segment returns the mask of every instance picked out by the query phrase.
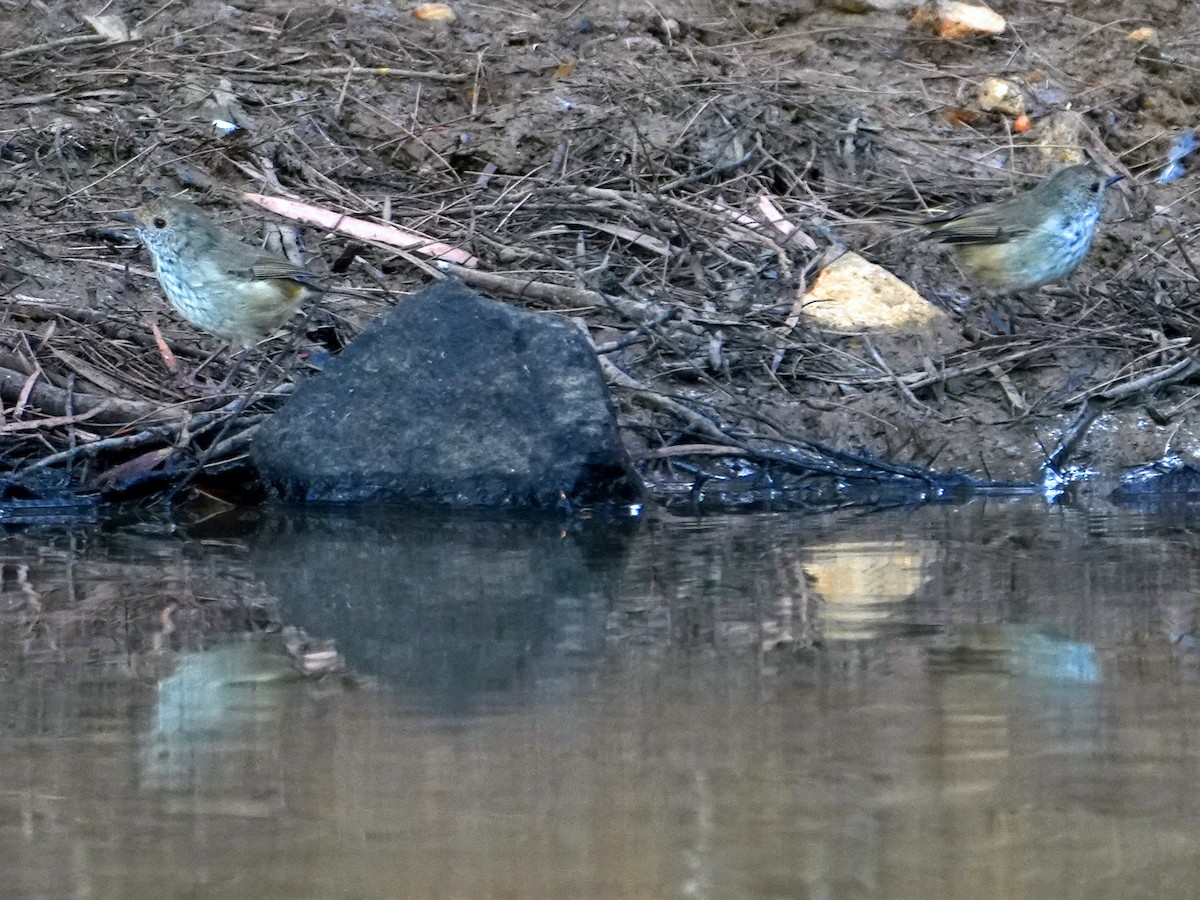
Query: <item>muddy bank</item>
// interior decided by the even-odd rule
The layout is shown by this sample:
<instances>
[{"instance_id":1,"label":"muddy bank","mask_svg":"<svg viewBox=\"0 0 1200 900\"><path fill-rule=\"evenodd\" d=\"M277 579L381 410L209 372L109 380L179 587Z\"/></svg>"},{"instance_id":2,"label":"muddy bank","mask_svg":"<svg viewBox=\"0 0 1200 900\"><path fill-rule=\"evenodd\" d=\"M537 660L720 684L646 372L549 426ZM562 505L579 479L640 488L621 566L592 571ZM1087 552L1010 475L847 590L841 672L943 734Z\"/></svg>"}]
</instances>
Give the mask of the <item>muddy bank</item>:
<instances>
[{"instance_id":1,"label":"muddy bank","mask_svg":"<svg viewBox=\"0 0 1200 900\"><path fill-rule=\"evenodd\" d=\"M153 493L188 476L206 451L206 478L244 472L245 435L370 320L444 272L415 252L366 245L316 228L293 229L313 269L357 295L330 295L285 339L261 346L221 397L205 391L228 375L228 359L217 360L196 386L185 379L217 346L168 310L142 251L109 221L152 190L189 190L218 219L257 239L271 217L244 199L247 192L294 197L339 213L391 221L470 252L479 266L458 272L495 297L580 319L601 352L627 443L653 485L689 484L726 445L755 462L800 448L841 478L838 459L967 473L977 480L1037 482L1045 461L1112 472L1196 446L1191 342L1196 334L1193 177L1156 184L1173 140L1195 122L1197 50L1185 41L1198 11L1127 3L1005 4L1010 30L995 40L945 41L913 26L905 15L770 1L740 5L524 4L505 10L461 3L453 23L424 22L392 4L122 4L90 22L65 9L16 9L0 28L0 392L4 446L0 462L8 474L74 488ZM1070 144L1128 179L1113 190L1092 254L1070 281L1002 306L977 295L944 255L917 246L904 215L1004 195L1053 163L1054 148ZM832 333L809 325L797 305L827 249L845 244L906 279L948 314L943 324L918 337ZM1010 79L1027 97L1032 128L1018 135L1002 113L974 114L977 86L990 75ZM761 222L764 197L798 229L790 238ZM1137 25L1158 29L1152 43L1127 37Z\"/></svg>"}]
</instances>

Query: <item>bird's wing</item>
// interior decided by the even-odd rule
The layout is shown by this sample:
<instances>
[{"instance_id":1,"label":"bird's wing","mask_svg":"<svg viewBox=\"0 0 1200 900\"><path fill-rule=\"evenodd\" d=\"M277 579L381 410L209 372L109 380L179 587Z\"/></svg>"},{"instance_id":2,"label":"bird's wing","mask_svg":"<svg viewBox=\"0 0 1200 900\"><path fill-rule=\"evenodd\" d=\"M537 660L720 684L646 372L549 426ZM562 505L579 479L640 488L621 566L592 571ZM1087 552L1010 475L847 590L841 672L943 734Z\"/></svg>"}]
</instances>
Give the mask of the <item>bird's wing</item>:
<instances>
[{"instance_id":1,"label":"bird's wing","mask_svg":"<svg viewBox=\"0 0 1200 900\"><path fill-rule=\"evenodd\" d=\"M1013 222L1011 218L1003 215L1005 211L1000 203L965 212L945 215L925 220L922 224L930 230L928 238L951 244L957 243L998 244L1027 235L1034 230L1030 225Z\"/></svg>"},{"instance_id":2,"label":"bird's wing","mask_svg":"<svg viewBox=\"0 0 1200 900\"><path fill-rule=\"evenodd\" d=\"M302 267L296 265L285 259L266 256L259 256L253 263L249 271L250 277L266 279L290 279L307 284L315 282L312 274Z\"/></svg>"},{"instance_id":3,"label":"bird's wing","mask_svg":"<svg viewBox=\"0 0 1200 900\"><path fill-rule=\"evenodd\" d=\"M230 275L246 279L288 279L320 288L313 274L303 267L295 264L278 254L265 252L261 249L250 246L235 237L223 235L220 244L220 251L227 264L226 270Z\"/></svg>"}]
</instances>

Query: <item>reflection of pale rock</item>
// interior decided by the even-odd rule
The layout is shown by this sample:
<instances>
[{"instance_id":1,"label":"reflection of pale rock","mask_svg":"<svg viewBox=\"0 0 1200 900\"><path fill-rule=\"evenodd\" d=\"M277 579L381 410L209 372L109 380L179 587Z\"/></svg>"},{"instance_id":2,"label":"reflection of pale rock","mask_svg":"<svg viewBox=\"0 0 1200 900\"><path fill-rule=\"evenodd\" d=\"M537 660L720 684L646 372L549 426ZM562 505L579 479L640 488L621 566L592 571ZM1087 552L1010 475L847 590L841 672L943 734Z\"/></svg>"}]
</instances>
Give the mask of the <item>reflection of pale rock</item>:
<instances>
[{"instance_id":1,"label":"reflection of pale rock","mask_svg":"<svg viewBox=\"0 0 1200 900\"><path fill-rule=\"evenodd\" d=\"M926 566L936 554L936 545L922 542L884 541L831 544L812 548L805 563L805 570L815 580L814 589L824 601L825 638L858 639L872 636L875 626L890 617L894 605L910 598L922 586Z\"/></svg>"},{"instance_id":2,"label":"reflection of pale rock","mask_svg":"<svg viewBox=\"0 0 1200 900\"><path fill-rule=\"evenodd\" d=\"M905 330L923 327L940 318L943 314L913 289L886 270L867 261L856 253L848 252L824 268L803 300L805 314L824 326L843 329Z\"/></svg>"},{"instance_id":3,"label":"reflection of pale rock","mask_svg":"<svg viewBox=\"0 0 1200 900\"><path fill-rule=\"evenodd\" d=\"M919 542L895 541L835 543L812 548L805 570L815 579L816 587L827 602L841 604L897 602L907 599L919 588L923 580L922 572L931 548Z\"/></svg>"}]
</instances>

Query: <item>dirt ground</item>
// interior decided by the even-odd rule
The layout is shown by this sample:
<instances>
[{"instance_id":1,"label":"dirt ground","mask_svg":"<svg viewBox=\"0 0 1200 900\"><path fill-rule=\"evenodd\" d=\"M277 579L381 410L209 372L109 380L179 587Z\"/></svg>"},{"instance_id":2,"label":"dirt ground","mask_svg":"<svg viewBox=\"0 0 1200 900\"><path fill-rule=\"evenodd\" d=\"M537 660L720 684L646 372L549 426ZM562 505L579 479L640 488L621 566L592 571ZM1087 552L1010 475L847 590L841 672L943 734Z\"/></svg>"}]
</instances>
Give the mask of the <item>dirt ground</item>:
<instances>
[{"instance_id":1,"label":"dirt ground","mask_svg":"<svg viewBox=\"0 0 1200 900\"><path fill-rule=\"evenodd\" d=\"M110 486L181 466L216 440L215 464L239 458L239 439L323 353L441 273L419 254L366 245L308 226L298 231L312 268L365 296L328 295L309 319L298 349L280 339L260 349L238 375L237 390L264 389L230 432L224 425L238 394L216 399L179 382L153 330L188 372L218 347L166 308L144 252L110 218L155 192L189 190L217 218L257 240L274 218L245 200L244 192L281 195L361 218L383 217L475 254L487 292L515 303L577 317L600 347L630 445L650 474L725 445L748 456L812 446L996 479L1036 480L1045 461L1111 472L1197 447L1196 296L1194 175L1158 184L1172 146L1194 126L1200 90L1200 7L1148 0L995 3L1011 27L1000 37L947 41L912 23L912 10L847 12L848 1L452 3L454 22L419 20L411 3L109 2L87 19L75 4L0 2L0 433L0 470L59 472L73 484ZM1003 304L979 295L943 253L918 241L905 215L1007 195L1081 151L1126 180L1112 189L1092 253L1070 281ZM791 314L829 247L844 245L887 267L948 313L945 324L921 335L830 334ZM978 85L993 75L1012 81L1026 101L1032 128L1019 134L1010 115L978 111ZM802 232L790 241L733 214L757 218L765 196ZM222 361L207 371L214 383L227 374Z\"/></svg>"}]
</instances>

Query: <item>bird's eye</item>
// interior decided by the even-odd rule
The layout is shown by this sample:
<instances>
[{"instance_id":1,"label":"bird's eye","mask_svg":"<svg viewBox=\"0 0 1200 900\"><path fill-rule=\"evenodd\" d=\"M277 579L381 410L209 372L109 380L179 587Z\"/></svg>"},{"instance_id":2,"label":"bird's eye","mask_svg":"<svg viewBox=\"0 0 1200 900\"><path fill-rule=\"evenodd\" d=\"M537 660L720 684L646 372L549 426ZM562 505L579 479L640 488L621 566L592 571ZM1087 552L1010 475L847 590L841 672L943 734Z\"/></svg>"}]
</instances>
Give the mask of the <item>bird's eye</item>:
<instances>
[{"instance_id":1,"label":"bird's eye","mask_svg":"<svg viewBox=\"0 0 1200 900\"><path fill-rule=\"evenodd\" d=\"M1094 181L1089 188L1094 192L1099 192L1102 186L1102 182L1098 181Z\"/></svg>"},{"instance_id":2,"label":"bird's eye","mask_svg":"<svg viewBox=\"0 0 1200 900\"><path fill-rule=\"evenodd\" d=\"M168 223L165 218L160 216L154 218L153 223L154 227L160 229L166 228Z\"/></svg>"}]
</instances>

